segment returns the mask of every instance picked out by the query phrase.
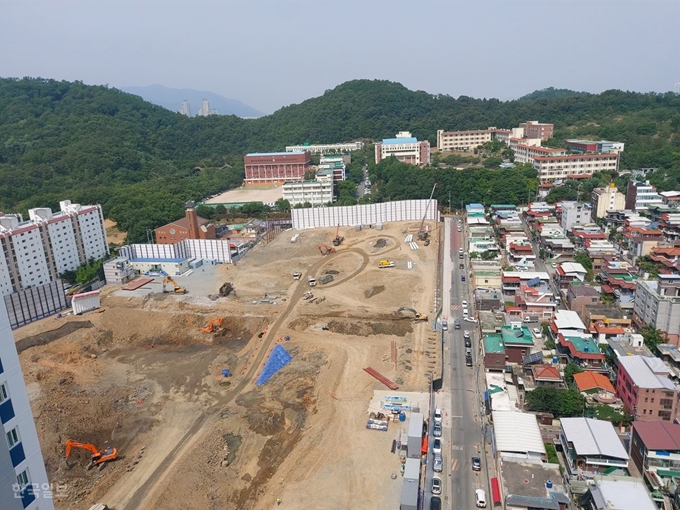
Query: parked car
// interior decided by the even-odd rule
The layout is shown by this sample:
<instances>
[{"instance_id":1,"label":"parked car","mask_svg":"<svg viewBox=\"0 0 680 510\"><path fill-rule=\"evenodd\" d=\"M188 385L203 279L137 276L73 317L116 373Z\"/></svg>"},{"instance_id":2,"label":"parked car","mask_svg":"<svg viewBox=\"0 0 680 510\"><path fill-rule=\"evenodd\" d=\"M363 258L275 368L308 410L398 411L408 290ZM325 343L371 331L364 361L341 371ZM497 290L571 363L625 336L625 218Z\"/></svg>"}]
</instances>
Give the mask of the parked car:
<instances>
[{"instance_id":1,"label":"parked car","mask_svg":"<svg viewBox=\"0 0 680 510\"><path fill-rule=\"evenodd\" d=\"M486 508L486 503L485 494L484 490L478 488L475 492L476 506L479 508Z\"/></svg>"},{"instance_id":2,"label":"parked car","mask_svg":"<svg viewBox=\"0 0 680 510\"><path fill-rule=\"evenodd\" d=\"M443 470L443 464L442 455L438 454L434 456L433 463L433 468L434 472L441 473Z\"/></svg>"},{"instance_id":3,"label":"parked car","mask_svg":"<svg viewBox=\"0 0 680 510\"><path fill-rule=\"evenodd\" d=\"M475 471L480 471L481 469L481 461L480 457L476 456L473 456L471 460L472 460L472 470Z\"/></svg>"},{"instance_id":4,"label":"parked car","mask_svg":"<svg viewBox=\"0 0 680 510\"><path fill-rule=\"evenodd\" d=\"M471 367L473 365L472 361L472 357L470 355L466 355L466 366Z\"/></svg>"},{"instance_id":5,"label":"parked car","mask_svg":"<svg viewBox=\"0 0 680 510\"><path fill-rule=\"evenodd\" d=\"M438 477L433 477L432 480L431 490L432 494L441 494L442 490L442 484L441 479L437 478Z\"/></svg>"},{"instance_id":6,"label":"parked car","mask_svg":"<svg viewBox=\"0 0 680 510\"><path fill-rule=\"evenodd\" d=\"M441 424L439 424L435 423L433 427L433 436L436 438L441 437L442 433L442 429Z\"/></svg>"},{"instance_id":7,"label":"parked car","mask_svg":"<svg viewBox=\"0 0 680 510\"><path fill-rule=\"evenodd\" d=\"M459 265L459 269L464 269L464 264L462 263L460 264Z\"/></svg>"},{"instance_id":8,"label":"parked car","mask_svg":"<svg viewBox=\"0 0 680 510\"><path fill-rule=\"evenodd\" d=\"M442 506L441 498L438 496L433 496L430 500L430 510L441 510Z\"/></svg>"},{"instance_id":9,"label":"parked car","mask_svg":"<svg viewBox=\"0 0 680 510\"><path fill-rule=\"evenodd\" d=\"M463 334L464 338L470 338L471 334L470 336L470 331L468 330L464 330Z\"/></svg>"},{"instance_id":10,"label":"parked car","mask_svg":"<svg viewBox=\"0 0 680 510\"><path fill-rule=\"evenodd\" d=\"M466 281L466 279L465 275L461 275L461 281L464 281L462 282Z\"/></svg>"},{"instance_id":11,"label":"parked car","mask_svg":"<svg viewBox=\"0 0 680 510\"><path fill-rule=\"evenodd\" d=\"M542 336L542 332L540 328L534 328L533 327L532 332L536 338L540 338Z\"/></svg>"},{"instance_id":12,"label":"parked car","mask_svg":"<svg viewBox=\"0 0 680 510\"><path fill-rule=\"evenodd\" d=\"M468 337L467 336L464 340L465 346L467 348L471 347L471 339Z\"/></svg>"},{"instance_id":13,"label":"parked car","mask_svg":"<svg viewBox=\"0 0 680 510\"><path fill-rule=\"evenodd\" d=\"M441 439L436 437L433 441L432 446L432 450L435 455L437 454L441 454L442 452L442 446Z\"/></svg>"},{"instance_id":14,"label":"parked car","mask_svg":"<svg viewBox=\"0 0 680 510\"><path fill-rule=\"evenodd\" d=\"M442 412L440 408L436 408L434 414L434 423L436 424L440 424L441 426L442 420Z\"/></svg>"},{"instance_id":15,"label":"parked car","mask_svg":"<svg viewBox=\"0 0 680 510\"><path fill-rule=\"evenodd\" d=\"M552 268L556 268L557 267L557 263L554 263L554 261L551 265Z\"/></svg>"}]
</instances>

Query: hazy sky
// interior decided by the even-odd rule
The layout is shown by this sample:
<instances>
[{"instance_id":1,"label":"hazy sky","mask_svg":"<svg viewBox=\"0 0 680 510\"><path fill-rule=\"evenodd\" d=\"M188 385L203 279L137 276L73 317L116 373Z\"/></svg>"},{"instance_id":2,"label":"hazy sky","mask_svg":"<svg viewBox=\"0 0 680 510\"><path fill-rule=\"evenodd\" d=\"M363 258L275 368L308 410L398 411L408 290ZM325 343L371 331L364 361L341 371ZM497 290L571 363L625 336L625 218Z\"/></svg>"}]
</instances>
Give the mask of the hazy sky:
<instances>
[{"instance_id":1,"label":"hazy sky","mask_svg":"<svg viewBox=\"0 0 680 510\"><path fill-rule=\"evenodd\" d=\"M596 92L612 88L640 91L669 91L680 81L680 0L306 0L96 0L0 0L0 76L37 76L119 86L159 84L171 87L208 90L239 100L267 113L317 95L345 81L358 78L387 79L400 82L409 88L458 96L513 98L549 86Z\"/></svg>"}]
</instances>

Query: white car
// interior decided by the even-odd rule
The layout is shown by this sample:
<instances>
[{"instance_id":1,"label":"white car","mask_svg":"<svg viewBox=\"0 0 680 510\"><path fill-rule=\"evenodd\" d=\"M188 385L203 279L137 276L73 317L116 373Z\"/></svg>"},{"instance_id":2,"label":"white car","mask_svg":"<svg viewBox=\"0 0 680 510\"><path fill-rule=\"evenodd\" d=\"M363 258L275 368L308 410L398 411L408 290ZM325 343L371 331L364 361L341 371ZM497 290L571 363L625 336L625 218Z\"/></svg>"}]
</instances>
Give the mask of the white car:
<instances>
[{"instance_id":1,"label":"white car","mask_svg":"<svg viewBox=\"0 0 680 510\"><path fill-rule=\"evenodd\" d=\"M442 448L441 439L440 438L435 438L433 441L432 446L432 450L435 455L440 454L440 456L442 452Z\"/></svg>"},{"instance_id":2,"label":"white car","mask_svg":"<svg viewBox=\"0 0 680 510\"><path fill-rule=\"evenodd\" d=\"M554 263L554 261L551 265L552 268L557 268L557 263Z\"/></svg>"},{"instance_id":3,"label":"white car","mask_svg":"<svg viewBox=\"0 0 680 510\"><path fill-rule=\"evenodd\" d=\"M441 494L442 490L442 483L440 478L434 477L432 480L431 492L436 495Z\"/></svg>"},{"instance_id":4,"label":"white car","mask_svg":"<svg viewBox=\"0 0 680 510\"><path fill-rule=\"evenodd\" d=\"M437 424L441 424L442 422L442 413L441 409L437 408L434 413L434 423Z\"/></svg>"},{"instance_id":5,"label":"white car","mask_svg":"<svg viewBox=\"0 0 680 510\"><path fill-rule=\"evenodd\" d=\"M473 318L466 316L464 316L463 319L464 320L468 322L475 323L477 322L477 320Z\"/></svg>"},{"instance_id":6,"label":"white car","mask_svg":"<svg viewBox=\"0 0 680 510\"><path fill-rule=\"evenodd\" d=\"M539 338L542 336L542 332L540 328L533 328L532 331L535 337Z\"/></svg>"},{"instance_id":7,"label":"white car","mask_svg":"<svg viewBox=\"0 0 680 510\"><path fill-rule=\"evenodd\" d=\"M463 300L462 303L463 308L466 308L468 304L467 301Z\"/></svg>"},{"instance_id":8,"label":"white car","mask_svg":"<svg viewBox=\"0 0 680 510\"><path fill-rule=\"evenodd\" d=\"M442 456L440 455L436 455L435 453L433 461L433 470L436 472L441 473L443 470L443 463Z\"/></svg>"},{"instance_id":9,"label":"white car","mask_svg":"<svg viewBox=\"0 0 680 510\"><path fill-rule=\"evenodd\" d=\"M470 331L468 330L464 330L463 334L464 336L464 338L470 338Z\"/></svg>"}]
</instances>

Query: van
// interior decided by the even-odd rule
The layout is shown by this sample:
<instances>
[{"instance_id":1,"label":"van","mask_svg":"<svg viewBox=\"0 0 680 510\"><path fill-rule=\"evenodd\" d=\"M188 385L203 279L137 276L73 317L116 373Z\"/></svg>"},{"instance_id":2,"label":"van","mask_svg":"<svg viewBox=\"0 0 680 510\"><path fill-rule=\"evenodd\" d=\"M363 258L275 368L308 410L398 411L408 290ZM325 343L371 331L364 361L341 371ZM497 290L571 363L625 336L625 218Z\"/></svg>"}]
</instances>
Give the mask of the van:
<instances>
[{"instance_id":1,"label":"van","mask_svg":"<svg viewBox=\"0 0 680 510\"><path fill-rule=\"evenodd\" d=\"M476 489L475 494L476 506L479 508L486 508L486 503L485 494L484 490L480 489Z\"/></svg>"},{"instance_id":2,"label":"van","mask_svg":"<svg viewBox=\"0 0 680 510\"><path fill-rule=\"evenodd\" d=\"M442 329L443 331L447 331L448 329L448 322L445 320L443 320L442 323Z\"/></svg>"}]
</instances>

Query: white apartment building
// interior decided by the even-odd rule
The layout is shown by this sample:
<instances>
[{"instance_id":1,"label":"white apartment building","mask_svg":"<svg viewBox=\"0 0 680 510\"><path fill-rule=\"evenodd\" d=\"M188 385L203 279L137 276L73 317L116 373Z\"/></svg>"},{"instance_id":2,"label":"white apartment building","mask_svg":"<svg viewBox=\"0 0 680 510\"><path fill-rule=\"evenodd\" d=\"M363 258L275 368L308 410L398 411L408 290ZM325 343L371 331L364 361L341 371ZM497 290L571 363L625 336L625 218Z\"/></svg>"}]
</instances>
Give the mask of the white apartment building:
<instances>
[{"instance_id":1,"label":"white apartment building","mask_svg":"<svg viewBox=\"0 0 680 510\"><path fill-rule=\"evenodd\" d=\"M561 210L560 226L567 232L571 232L576 225L585 225L591 223L591 209L589 204L585 204L574 202L562 202L559 206Z\"/></svg>"},{"instance_id":2,"label":"white apartment building","mask_svg":"<svg viewBox=\"0 0 680 510\"><path fill-rule=\"evenodd\" d=\"M40 447L27 392L5 306L4 300L0 299L0 431L3 435L0 439L0 509L5 510L53 510L54 487L50 487Z\"/></svg>"},{"instance_id":3,"label":"white apartment building","mask_svg":"<svg viewBox=\"0 0 680 510\"><path fill-rule=\"evenodd\" d=\"M627 186L626 205L626 209L636 211L646 211L649 206L659 206L663 205L663 198L657 191L655 186L651 185L649 181L639 182L629 181Z\"/></svg>"},{"instance_id":4,"label":"white apartment building","mask_svg":"<svg viewBox=\"0 0 680 510\"><path fill-rule=\"evenodd\" d=\"M313 206L325 205L333 201L333 178L331 169L324 171L320 171L317 175L317 179L313 180L297 182L287 182L283 184L283 199L288 200L291 206L300 204L309 203Z\"/></svg>"},{"instance_id":5,"label":"white apartment building","mask_svg":"<svg viewBox=\"0 0 680 510\"><path fill-rule=\"evenodd\" d=\"M496 127L491 127L485 130L448 131L440 130L437 131L437 148L439 152L456 151L470 151L487 142L492 140L496 131Z\"/></svg>"},{"instance_id":6,"label":"white apartment building","mask_svg":"<svg viewBox=\"0 0 680 510\"><path fill-rule=\"evenodd\" d=\"M355 142L330 144L308 144L288 146L284 147L286 152L307 152L311 154L331 154L349 152L360 150L364 148L364 143L359 141Z\"/></svg>"},{"instance_id":7,"label":"white apartment building","mask_svg":"<svg viewBox=\"0 0 680 510\"><path fill-rule=\"evenodd\" d=\"M554 156L534 157L533 166L538 173L540 181L548 181L558 179L571 178L588 177L597 172L604 171L618 171L619 154L583 154L581 155L562 155Z\"/></svg>"},{"instance_id":8,"label":"white apartment building","mask_svg":"<svg viewBox=\"0 0 680 510\"><path fill-rule=\"evenodd\" d=\"M538 145L533 145L525 143L514 143L514 138L510 146L514 152L515 158L514 162L520 164L529 163L533 163L535 157L554 156L561 156L566 154L566 149L562 148L556 148L540 147L540 139L534 139L530 142L538 142ZM521 141L525 142L526 140Z\"/></svg>"},{"instance_id":9,"label":"white apartment building","mask_svg":"<svg viewBox=\"0 0 680 510\"><path fill-rule=\"evenodd\" d=\"M346 167L344 155L326 155L320 157L320 163L318 166L319 170L331 170L332 172L334 182L340 182L346 180Z\"/></svg>"},{"instance_id":10,"label":"white apartment building","mask_svg":"<svg viewBox=\"0 0 680 510\"><path fill-rule=\"evenodd\" d=\"M595 217L600 218L606 217L608 211L619 210L625 209L625 195L619 192L614 183L611 183L609 187L599 188L595 188L591 194L591 206Z\"/></svg>"},{"instance_id":11,"label":"white apartment building","mask_svg":"<svg viewBox=\"0 0 680 510\"><path fill-rule=\"evenodd\" d=\"M48 208L38 208L29 210L30 221L23 221L22 215L0 215L0 296L42 285L58 279L64 271L73 270L93 259L101 259L109 253L108 245L101 206L73 204L68 200L60 201L60 211L55 213Z\"/></svg>"}]
</instances>

